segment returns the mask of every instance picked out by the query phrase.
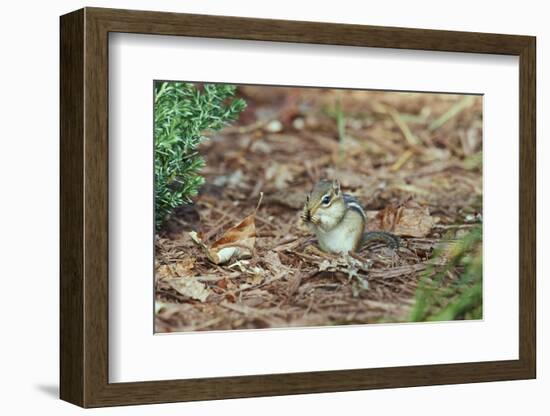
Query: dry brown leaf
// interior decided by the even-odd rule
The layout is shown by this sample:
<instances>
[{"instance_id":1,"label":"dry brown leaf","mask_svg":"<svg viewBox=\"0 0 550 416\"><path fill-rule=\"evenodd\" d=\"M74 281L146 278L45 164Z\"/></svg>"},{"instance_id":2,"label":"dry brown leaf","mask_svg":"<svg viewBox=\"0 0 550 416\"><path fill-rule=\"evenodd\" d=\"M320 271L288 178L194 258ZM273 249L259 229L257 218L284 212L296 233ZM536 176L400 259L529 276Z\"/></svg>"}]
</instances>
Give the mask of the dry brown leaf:
<instances>
[{"instance_id":1,"label":"dry brown leaf","mask_svg":"<svg viewBox=\"0 0 550 416\"><path fill-rule=\"evenodd\" d=\"M264 262L273 270L275 271L279 271L283 266L280 259L278 254L274 251L268 251L263 258Z\"/></svg>"},{"instance_id":2,"label":"dry brown leaf","mask_svg":"<svg viewBox=\"0 0 550 416\"><path fill-rule=\"evenodd\" d=\"M409 203L409 206L401 206L399 207L389 206L378 212L374 220L369 223L369 230L379 230L388 231L400 236L416 237L419 238L426 237L430 232L434 224L437 222L435 218L431 216L427 207L423 207Z\"/></svg>"},{"instance_id":3,"label":"dry brown leaf","mask_svg":"<svg viewBox=\"0 0 550 416\"><path fill-rule=\"evenodd\" d=\"M168 279L174 277L173 272L170 266L168 265L160 265L156 270L156 276L157 280Z\"/></svg>"},{"instance_id":4,"label":"dry brown leaf","mask_svg":"<svg viewBox=\"0 0 550 416\"><path fill-rule=\"evenodd\" d=\"M173 279L169 282L172 288L182 295L204 302L207 298L210 292L203 283L199 282L197 278L193 277L187 277L185 278L177 279Z\"/></svg>"},{"instance_id":5,"label":"dry brown leaf","mask_svg":"<svg viewBox=\"0 0 550 416\"><path fill-rule=\"evenodd\" d=\"M161 265L156 268L156 276L157 280L170 279L176 277L189 276L192 269L194 268L196 258L189 257L185 259L172 264L165 265Z\"/></svg>"},{"instance_id":6,"label":"dry brown leaf","mask_svg":"<svg viewBox=\"0 0 550 416\"><path fill-rule=\"evenodd\" d=\"M230 228L209 248L204 244L195 231L188 233L193 241L203 249L209 260L216 264L223 264L234 258L242 259L251 257L253 252L256 238L255 218L255 214L251 214L236 225Z\"/></svg>"},{"instance_id":7,"label":"dry brown leaf","mask_svg":"<svg viewBox=\"0 0 550 416\"><path fill-rule=\"evenodd\" d=\"M341 272L347 274L348 278L350 281L354 279L361 285L362 289L368 289L368 281L363 278L360 274L370 271L370 264L359 259L346 254L342 256L323 260L318 266L319 271Z\"/></svg>"},{"instance_id":8,"label":"dry brown leaf","mask_svg":"<svg viewBox=\"0 0 550 416\"><path fill-rule=\"evenodd\" d=\"M181 277L190 275L191 270L194 268L196 259L192 257L188 257L183 260L176 263L172 266L172 270L174 271L175 275Z\"/></svg>"}]
</instances>

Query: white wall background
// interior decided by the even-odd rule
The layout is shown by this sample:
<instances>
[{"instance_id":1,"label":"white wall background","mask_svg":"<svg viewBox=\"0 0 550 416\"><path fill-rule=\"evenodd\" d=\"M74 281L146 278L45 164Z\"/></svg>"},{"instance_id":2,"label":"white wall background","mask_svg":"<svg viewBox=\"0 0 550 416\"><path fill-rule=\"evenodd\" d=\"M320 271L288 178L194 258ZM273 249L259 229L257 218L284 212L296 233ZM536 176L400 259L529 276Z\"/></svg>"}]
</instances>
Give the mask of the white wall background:
<instances>
[{"instance_id":1,"label":"white wall background","mask_svg":"<svg viewBox=\"0 0 550 416\"><path fill-rule=\"evenodd\" d=\"M546 415L550 407L547 396L550 385L550 362L545 355L550 331L542 331L550 309L542 303L550 300L549 285L544 283L544 275L548 268L548 259L544 264L542 244L550 233L549 221L544 221L542 214L549 204L547 191L543 196L543 183L550 172L541 165L550 162L550 147L544 140L543 121L546 103L550 101L550 89L545 62L550 55L550 34L544 2L532 0L517 2L463 0L445 4L440 1L412 1L360 2L351 0L304 2L281 0L266 2L235 0L223 2L212 0L166 0L82 1L54 0L46 2L20 0L13 3L4 2L0 13L1 47L0 130L0 180L2 195L0 206L0 288L1 292L0 391L0 408L4 414L24 414L32 412L43 414L73 415L84 411L58 400L58 124L59 53L58 16L83 6L96 6L287 19L536 35L538 43L538 196L538 250L539 376L538 380L297 396L118 408L86 411L90 414L116 415L209 414L318 414L387 414L458 415L487 413L505 415L519 414Z\"/></svg>"}]
</instances>

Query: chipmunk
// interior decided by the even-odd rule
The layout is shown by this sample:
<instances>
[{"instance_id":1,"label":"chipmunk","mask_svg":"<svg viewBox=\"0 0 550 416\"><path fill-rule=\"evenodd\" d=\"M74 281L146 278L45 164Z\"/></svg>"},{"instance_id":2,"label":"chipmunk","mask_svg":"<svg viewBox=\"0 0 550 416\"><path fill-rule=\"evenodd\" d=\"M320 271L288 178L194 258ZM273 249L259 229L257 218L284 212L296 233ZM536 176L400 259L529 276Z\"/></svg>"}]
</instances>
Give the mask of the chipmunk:
<instances>
[{"instance_id":1,"label":"chipmunk","mask_svg":"<svg viewBox=\"0 0 550 416\"><path fill-rule=\"evenodd\" d=\"M387 232L365 232L366 220L366 215L360 203L352 196L342 192L338 181L322 180L316 184L311 193L307 195L301 218L315 234L322 250L331 253L344 253L356 251L370 240L383 240L393 248L399 248L399 237Z\"/></svg>"}]
</instances>

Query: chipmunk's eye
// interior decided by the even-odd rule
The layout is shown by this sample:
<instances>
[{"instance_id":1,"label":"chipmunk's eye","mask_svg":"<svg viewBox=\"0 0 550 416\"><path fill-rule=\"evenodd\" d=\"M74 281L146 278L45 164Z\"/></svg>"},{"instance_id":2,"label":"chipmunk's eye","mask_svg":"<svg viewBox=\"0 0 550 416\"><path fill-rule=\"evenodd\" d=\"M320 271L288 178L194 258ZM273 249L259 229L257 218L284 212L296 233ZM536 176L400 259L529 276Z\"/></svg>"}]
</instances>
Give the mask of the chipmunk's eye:
<instances>
[{"instance_id":1,"label":"chipmunk's eye","mask_svg":"<svg viewBox=\"0 0 550 416\"><path fill-rule=\"evenodd\" d=\"M321 202L323 203L321 204L327 205L329 204L331 200L330 198L331 197L327 195L323 197Z\"/></svg>"}]
</instances>

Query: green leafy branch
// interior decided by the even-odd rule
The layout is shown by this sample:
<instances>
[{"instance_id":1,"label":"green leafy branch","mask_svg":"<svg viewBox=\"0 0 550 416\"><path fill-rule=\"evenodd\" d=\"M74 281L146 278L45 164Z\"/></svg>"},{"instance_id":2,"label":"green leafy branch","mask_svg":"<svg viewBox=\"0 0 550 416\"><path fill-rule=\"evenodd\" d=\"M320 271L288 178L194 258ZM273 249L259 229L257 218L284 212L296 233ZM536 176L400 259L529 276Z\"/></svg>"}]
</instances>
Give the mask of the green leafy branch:
<instances>
[{"instance_id":1,"label":"green leafy branch","mask_svg":"<svg viewBox=\"0 0 550 416\"><path fill-rule=\"evenodd\" d=\"M175 208L185 203L190 203L204 182L204 178L200 175L200 171L205 165L205 161L197 149L200 143L207 139L206 134L217 131L236 119L246 106L245 100L234 98L236 89L233 85L205 84L200 88L191 83L162 81L155 83L154 110L155 176L155 222L158 230Z\"/></svg>"}]
</instances>

